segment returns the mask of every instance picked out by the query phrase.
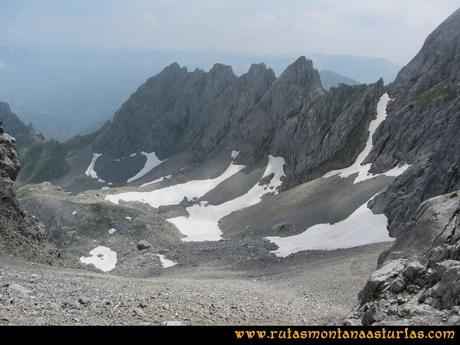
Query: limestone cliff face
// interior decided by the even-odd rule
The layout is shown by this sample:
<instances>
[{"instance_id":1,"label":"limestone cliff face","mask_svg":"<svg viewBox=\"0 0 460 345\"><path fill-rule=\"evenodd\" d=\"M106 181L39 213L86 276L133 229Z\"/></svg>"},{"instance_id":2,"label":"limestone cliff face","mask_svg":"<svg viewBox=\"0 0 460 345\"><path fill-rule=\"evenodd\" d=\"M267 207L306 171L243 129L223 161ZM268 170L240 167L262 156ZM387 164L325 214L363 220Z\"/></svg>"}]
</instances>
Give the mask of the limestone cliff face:
<instances>
[{"instance_id":1,"label":"limestone cliff face","mask_svg":"<svg viewBox=\"0 0 460 345\"><path fill-rule=\"evenodd\" d=\"M173 64L141 86L120 109L112 122L106 125L92 144L93 152L105 153L118 157L141 151L155 152L162 159L187 151L192 151L198 163L224 152L234 150L240 151L239 160L248 165L256 164L270 154L283 156L286 160L287 177L285 186L291 186L343 165L351 164L365 144L368 124L376 116L376 105L385 88L382 81L372 85L348 86L342 85L327 92L322 88L319 73L314 69L311 61L301 57L292 64L277 78L272 71L263 64L253 65L248 72L240 77L235 76L229 66L217 65L208 72L197 70L192 72Z\"/></svg>"},{"instance_id":2,"label":"limestone cliff face","mask_svg":"<svg viewBox=\"0 0 460 345\"><path fill-rule=\"evenodd\" d=\"M460 10L457 10L428 37L420 52L399 74L389 90L390 96L393 100L389 105L387 119L377 131L374 149L368 159L374 162L373 171L385 171L399 162L405 162L412 164L411 168L376 199L375 211L383 211L390 219L390 233L396 237L414 214L420 203L432 197L460 189L460 142L459 138L460 128Z\"/></svg>"},{"instance_id":3,"label":"limestone cliff face","mask_svg":"<svg viewBox=\"0 0 460 345\"><path fill-rule=\"evenodd\" d=\"M17 177L20 167L14 139L7 134L0 135L0 244L0 255L11 254L24 257L28 259L44 262L52 262L54 258L58 255L57 251L50 247L46 241L44 228L42 224L25 214L20 208L13 189L14 182Z\"/></svg>"}]
</instances>

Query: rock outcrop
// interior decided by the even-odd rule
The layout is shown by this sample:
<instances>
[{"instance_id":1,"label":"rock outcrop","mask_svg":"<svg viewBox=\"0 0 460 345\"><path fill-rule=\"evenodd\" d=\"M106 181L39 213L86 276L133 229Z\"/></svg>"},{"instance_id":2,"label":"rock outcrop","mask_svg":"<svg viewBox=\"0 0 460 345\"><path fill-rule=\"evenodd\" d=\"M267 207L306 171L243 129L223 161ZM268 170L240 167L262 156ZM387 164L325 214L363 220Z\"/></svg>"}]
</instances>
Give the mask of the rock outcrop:
<instances>
[{"instance_id":1,"label":"rock outcrop","mask_svg":"<svg viewBox=\"0 0 460 345\"><path fill-rule=\"evenodd\" d=\"M44 226L36 220L23 212L18 204L13 187L14 181L16 180L20 167L17 152L15 146L15 139L7 134L2 134L0 137L0 197L1 201L0 206L0 254L12 254L36 261L46 262L50 263L59 253L46 243Z\"/></svg>"},{"instance_id":2,"label":"rock outcrop","mask_svg":"<svg viewBox=\"0 0 460 345\"><path fill-rule=\"evenodd\" d=\"M359 304L350 314L346 323L352 324L375 325L405 325L409 324L420 325L430 324L447 325L460 325L460 193L459 191L429 199L418 208L415 218L404 228L392 247L381 255L379 269L373 273L366 285L359 295Z\"/></svg>"}]
</instances>

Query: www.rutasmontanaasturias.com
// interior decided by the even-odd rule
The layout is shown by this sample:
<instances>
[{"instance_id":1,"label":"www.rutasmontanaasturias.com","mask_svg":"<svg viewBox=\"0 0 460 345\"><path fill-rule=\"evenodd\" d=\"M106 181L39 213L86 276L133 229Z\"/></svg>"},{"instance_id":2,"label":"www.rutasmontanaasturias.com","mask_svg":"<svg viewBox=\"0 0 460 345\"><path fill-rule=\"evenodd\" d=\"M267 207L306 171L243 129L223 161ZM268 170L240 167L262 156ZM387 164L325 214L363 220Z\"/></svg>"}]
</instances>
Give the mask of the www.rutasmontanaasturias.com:
<instances>
[{"instance_id":1,"label":"www.rutasmontanaasturias.com","mask_svg":"<svg viewBox=\"0 0 460 345\"><path fill-rule=\"evenodd\" d=\"M297 330L289 328L282 330L234 330L236 339L288 339L338 339L380 339L384 340L399 339L455 339L455 330L413 330L409 328L397 329L392 330L384 328L378 328L374 330L359 329L355 330L337 327L339 328L332 330Z\"/></svg>"}]
</instances>

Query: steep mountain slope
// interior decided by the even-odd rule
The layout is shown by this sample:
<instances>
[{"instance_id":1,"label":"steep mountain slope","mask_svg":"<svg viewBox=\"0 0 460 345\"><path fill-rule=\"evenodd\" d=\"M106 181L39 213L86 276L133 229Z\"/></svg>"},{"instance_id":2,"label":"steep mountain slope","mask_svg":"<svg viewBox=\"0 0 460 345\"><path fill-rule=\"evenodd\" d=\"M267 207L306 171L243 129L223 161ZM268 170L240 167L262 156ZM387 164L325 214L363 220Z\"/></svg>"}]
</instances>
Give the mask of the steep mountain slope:
<instances>
[{"instance_id":1,"label":"steep mountain slope","mask_svg":"<svg viewBox=\"0 0 460 345\"><path fill-rule=\"evenodd\" d=\"M15 138L17 145L21 167L16 183L20 185L32 182L37 183L56 179L60 176L69 172L69 167L66 158L74 152L83 148L89 144L96 134L77 136L63 143L53 140L47 140L40 134L37 135L32 126L26 126L10 108L7 103L0 102L0 121L4 122L5 130Z\"/></svg>"},{"instance_id":2,"label":"steep mountain slope","mask_svg":"<svg viewBox=\"0 0 460 345\"><path fill-rule=\"evenodd\" d=\"M351 164L365 144L368 125L376 113L376 105L384 90L383 81L370 85L350 86L342 85L327 92L323 90L318 72L313 69L312 62L300 57L277 78L265 65L253 65L248 72L240 77L235 76L229 66L217 65L208 73L198 70L191 72L174 64L149 80L134 93L115 115L114 119L101 129L87 147L68 152L60 158L58 166L68 166L67 171L57 172L53 180L64 186L76 189L76 178L81 186L81 177L85 175L85 168L94 160L94 167L100 181L106 181L119 186L126 184L146 166L148 154L154 155L160 162L189 153L188 166L195 166L233 150L240 152L239 161L249 166L255 166L267 158L269 154L286 157L286 186L298 184L347 163Z\"/></svg>"},{"instance_id":3,"label":"steep mountain slope","mask_svg":"<svg viewBox=\"0 0 460 345\"><path fill-rule=\"evenodd\" d=\"M1 201L0 206L0 252L2 255L11 254L27 258L33 261L51 262L57 257L58 252L47 243L46 239L44 226L35 219L25 214L20 208L13 189L13 183L17 176L20 167L15 146L14 139L7 134L2 134L0 137L0 197Z\"/></svg>"},{"instance_id":4,"label":"steep mountain slope","mask_svg":"<svg viewBox=\"0 0 460 345\"><path fill-rule=\"evenodd\" d=\"M389 230L394 236L398 235L405 223L411 219L420 203L434 196L452 192L460 188L460 11L457 10L429 36L418 54L398 75L395 81L389 88L389 93L393 101L389 103L388 117L376 134L376 142L368 160L373 162L373 171L377 172L386 170L397 162L408 162L413 166L386 191L376 198L374 210L378 212L383 210L390 220Z\"/></svg>"}]
</instances>

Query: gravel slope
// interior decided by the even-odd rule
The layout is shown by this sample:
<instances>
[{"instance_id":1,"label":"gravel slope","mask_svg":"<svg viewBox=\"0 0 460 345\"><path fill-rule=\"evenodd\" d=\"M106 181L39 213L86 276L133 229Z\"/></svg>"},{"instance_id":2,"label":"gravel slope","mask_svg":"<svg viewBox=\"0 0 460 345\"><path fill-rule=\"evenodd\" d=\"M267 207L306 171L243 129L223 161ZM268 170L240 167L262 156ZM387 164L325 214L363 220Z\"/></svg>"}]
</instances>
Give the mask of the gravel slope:
<instances>
[{"instance_id":1,"label":"gravel slope","mask_svg":"<svg viewBox=\"0 0 460 345\"><path fill-rule=\"evenodd\" d=\"M258 324L322 324L340 322L355 303L358 292L375 267L378 254L388 247L387 243L345 250L296 256L264 266L258 265L256 269L236 270L219 266L210 267L205 264L181 265L162 271L158 276L147 279L122 277L30 263L8 257L0 257L0 324L20 325L141 325L146 324L157 325L174 322L189 325Z\"/></svg>"}]
</instances>

